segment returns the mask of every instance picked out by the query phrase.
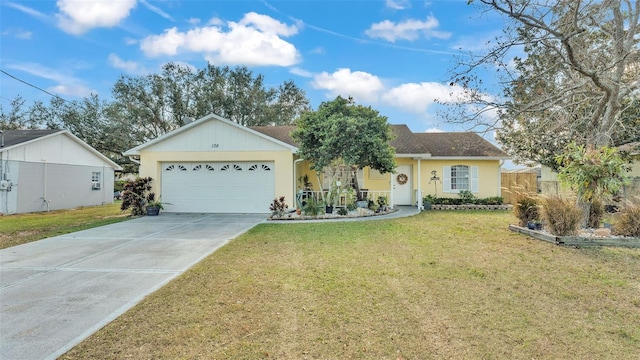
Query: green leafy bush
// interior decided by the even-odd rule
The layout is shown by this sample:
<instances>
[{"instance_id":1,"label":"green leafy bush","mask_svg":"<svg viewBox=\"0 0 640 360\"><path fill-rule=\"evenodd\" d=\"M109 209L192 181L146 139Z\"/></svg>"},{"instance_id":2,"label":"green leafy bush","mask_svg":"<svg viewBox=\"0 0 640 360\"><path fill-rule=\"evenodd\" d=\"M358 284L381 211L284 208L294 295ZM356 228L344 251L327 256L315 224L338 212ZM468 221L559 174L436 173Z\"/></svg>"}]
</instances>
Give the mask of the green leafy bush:
<instances>
[{"instance_id":1,"label":"green leafy bush","mask_svg":"<svg viewBox=\"0 0 640 360\"><path fill-rule=\"evenodd\" d=\"M472 192L468 190L460 190L458 195L463 204L475 204L476 199Z\"/></svg>"},{"instance_id":2,"label":"green leafy bush","mask_svg":"<svg viewBox=\"0 0 640 360\"><path fill-rule=\"evenodd\" d=\"M559 236L566 236L576 234L580 226L583 216L582 209L576 206L575 201L555 196L553 197L548 197L543 199L541 204L542 216L545 222L547 229L553 234Z\"/></svg>"},{"instance_id":3,"label":"green leafy bush","mask_svg":"<svg viewBox=\"0 0 640 360\"><path fill-rule=\"evenodd\" d=\"M144 215L146 211L145 207L147 203L155 201L155 193L151 192L152 186L151 187L152 177L139 178L139 177L134 180L128 182L123 185L121 210L124 211L130 209L132 215L136 216L140 215Z\"/></svg>"},{"instance_id":4,"label":"green leafy bush","mask_svg":"<svg viewBox=\"0 0 640 360\"><path fill-rule=\"evenodd\" d=\"M338 208L337 213L342 216L344 216L348 214L348 210L346 208L340 207L342 208Z\"/></svg>"},{"instance_id":5,"label":"green leafy bush","mask_svg":"<svg viewBox=\"0 0 640 360\"><path fill-rule=\"evenodd\" d=\"M629 202L625 204L621 210L618 215L618 219L613 229L615 234L618 235L637 237L640 237L640 201L636 200L635 202Z\"/></svg>"},{"instance_id":6,"label":"green leafy bush","mask_svg":"<svg viewBox=\"0 0 640 360\"><path fill-rule=\"evenodd\" d=\"M312 198L310 198L303 204L302 211L303 211L305 215L312 216L316 216L320 214L324 210L323 207L322 203L317 201Z\"/></svg>"},{"instance_id":7,"label":"green leafy bush","mask_svg":"<svg viewBox=\"0 0 640 360\"><path fill-rule=\"evenodd\" d=\"M470 201L468 197L462 198L436 197L432 195L426 195L423 199L423 203L429 203L433 205L461 205L465 204L484 205L503 205L503 198L498 196L497 197L479 198L474 198Z\"/></svg>"}]
</instances>

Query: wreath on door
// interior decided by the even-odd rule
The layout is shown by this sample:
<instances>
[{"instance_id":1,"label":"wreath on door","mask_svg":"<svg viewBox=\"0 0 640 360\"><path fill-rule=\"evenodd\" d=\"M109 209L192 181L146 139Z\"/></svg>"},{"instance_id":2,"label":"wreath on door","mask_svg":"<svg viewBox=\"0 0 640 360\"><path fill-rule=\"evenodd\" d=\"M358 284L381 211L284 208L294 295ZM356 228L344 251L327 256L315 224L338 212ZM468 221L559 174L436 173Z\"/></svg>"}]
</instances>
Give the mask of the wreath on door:
<instances>
[{"instance_id":1,"label":"wreath on door","mask_svg":"<svg viewBox=\"0 0 640 360\"><path fill-rule=\"evenodd\" d=\"M408 181L408 176L405 174L399 174L396 179L397 179L398 184L403 185L407 183Z\"/></svg>"}]
</instances>

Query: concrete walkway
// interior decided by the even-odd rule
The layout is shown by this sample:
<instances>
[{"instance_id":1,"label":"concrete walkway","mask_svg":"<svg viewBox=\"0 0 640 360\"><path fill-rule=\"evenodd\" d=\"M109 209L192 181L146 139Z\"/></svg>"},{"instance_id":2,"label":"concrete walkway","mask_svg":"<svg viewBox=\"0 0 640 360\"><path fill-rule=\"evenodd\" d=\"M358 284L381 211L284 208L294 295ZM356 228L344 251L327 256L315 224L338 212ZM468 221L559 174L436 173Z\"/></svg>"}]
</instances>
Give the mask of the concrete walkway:
<instances>
[{"instance_id":1,"label":"concrete walkway","mask_svg":"<svg viewBox=\"0 0 640 360\"><path fill-rule=\"evenodd\" d=\"M0 250L0 359L55 359L141 301L144 297L158 289L234 238L267 219L267 214L164 214L157 217L144 217L124 222L55 237Z\"/></svg>"},{"instance_id":2,"label":"concrete walkway","mask_svg":"<svg viewBox=\"0 0 640 360\"><path fill-rule=\"evenodd\" d=\"M313 220L268 220L267 223L296 224L302 224L312 222L329 222L362 221L381 220L405 217L416 215L421 211L415 206L397 206L396 211L388 214L380 215L369 216L348 218L349 217L340 217L323 219Z\"/></svg>"}]
</instances>

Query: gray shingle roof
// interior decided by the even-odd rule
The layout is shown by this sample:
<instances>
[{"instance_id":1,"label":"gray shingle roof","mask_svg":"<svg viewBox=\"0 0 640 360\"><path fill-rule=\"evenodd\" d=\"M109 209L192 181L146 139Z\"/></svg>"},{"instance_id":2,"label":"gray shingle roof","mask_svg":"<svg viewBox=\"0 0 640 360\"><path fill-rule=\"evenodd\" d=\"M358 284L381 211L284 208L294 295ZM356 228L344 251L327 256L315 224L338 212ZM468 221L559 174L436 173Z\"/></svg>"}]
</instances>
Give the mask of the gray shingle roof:
<instances>
[{"instance_id":1,"label":"gray shingle roof","mask_svg":"<svg viewBox=\"0 0 640 360\"><path fill-rule=\"evenodd\" d=\"M435 157L479 157L508 158L509 156L503 151L475 133L469 132L420 133L414 133L405 125L391 125L395 138L391 144L396 150L396 154L430 154ZM251 129L283 142L297 147L298 145L291 137L291 132L297 127L293 126L252 126Z\"/></svg>"},{"instance_id":2,"label":"gray shingle roof","mask_svg":"<svg viewBox=\"0 0 640 360\"><path fill-rule=\"evenodd\" d=\"M419 133L413 134L418 138L421 143L426 144L432 156L467 157L509 157L506 153L486 140L476 133L470 132L444 132L442 133Z\"/></svg>"},{"instance_id":3,"label":"gray shingle roof","mask_svg":"<svg viewBox=\"0 0 640 360\"><path fill-rule=\"evenodd\" d=\"M63 131L59 129L46 129L44 130L4 130L2 136L0 136L0 145L2 145L2 137L4 137L4 147L7 147L20 144L26 142L42 137Z\"/></svg>"}]
</instances>

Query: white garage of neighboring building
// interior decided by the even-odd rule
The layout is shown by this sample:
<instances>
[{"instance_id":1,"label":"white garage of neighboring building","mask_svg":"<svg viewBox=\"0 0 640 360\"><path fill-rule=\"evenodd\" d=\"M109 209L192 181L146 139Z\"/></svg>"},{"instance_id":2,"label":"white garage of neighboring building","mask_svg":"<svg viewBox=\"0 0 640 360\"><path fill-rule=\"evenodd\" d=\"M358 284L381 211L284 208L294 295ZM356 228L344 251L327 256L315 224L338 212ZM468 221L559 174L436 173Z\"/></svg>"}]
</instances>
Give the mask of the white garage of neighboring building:
<instances>
[{"instance_id":1,"label":"white garage of neighboring building","mask_svg":"<svg viewBox=\"0 0 640 360\"><path fill-rule=\"evenodd\" d=\"M123 154L140 162L140 177L152 177L154 190L165 204L164 209L169 212L228 213L268 213L270 204L275 197L284 196L288 199L293 199L294 186L293 161L297 148L268 136L215 115L209 115L139 146L129 150Z\"/></svg>"},{"instance_id":2,"label":"white garage of neighboring building","mask_svg":"<svg viewBox=\"0 0 640 360\"><path fill-rule=\"evenodd\" d=\"M10 130L0 131L0 214L10 214L36 212L106 204L113 202L114 186L114 172L121 169L121 167L68 131L56 129L45 129L41 130Z\"/></svg>"}]
</instances>

